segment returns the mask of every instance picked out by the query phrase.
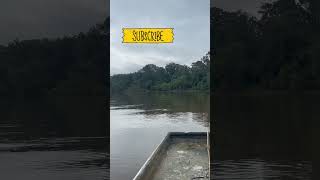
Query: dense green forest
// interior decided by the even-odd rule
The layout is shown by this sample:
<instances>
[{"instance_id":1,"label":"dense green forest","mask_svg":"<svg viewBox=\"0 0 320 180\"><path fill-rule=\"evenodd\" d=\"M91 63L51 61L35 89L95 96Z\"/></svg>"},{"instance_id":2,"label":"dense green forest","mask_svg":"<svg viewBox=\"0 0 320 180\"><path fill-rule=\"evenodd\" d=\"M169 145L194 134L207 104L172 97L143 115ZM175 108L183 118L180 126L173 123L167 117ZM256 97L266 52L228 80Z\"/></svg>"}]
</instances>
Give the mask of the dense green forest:
<instances>
[{"instance_id":1,"label":"dense green forest","mask_svg":"<svg viewBox=\"0 0 320 180\"><path fill-rule=\"evenodd\" d=\"M159 67L153 64L149 64L145 66L137 72L128 74L119 74L111 76L110 80L111 88L111 92L122 92L128 90L155 90L159 91L180 90L209 90L210 74L210 54L208 53L198 61L192 63L191 67L174 63L170 63L163 67Z\"/></svg>"},{"instance_id":2,"label":"dense green forest","mask_svg":"<svg viewBox=\"0 0 320 180\"><path fill-rule=\"evenodd\" d=\"M108 66L108 57L109 47L107 42L109 41L109 19L106 19L104 23L98 24L85 33L80 33L76 35L52 39L15 40L4 46L0 46L0 95L19 97L32 96L67 95L100 95L104 96L106 92Z\"/></svg>"},{"instance_id":3,"label":"dense green forest","mask_svg":"<svg viewBox=\"0 0 320 180\"><path fill-rule=\"evenodd\" d=\"M293 0L279 0L277 1L267 1L260 7L259 14L259 18L250 15L244 12L227 12L217 8L211 8L211 42L212 64L211 68L212 76L211 82L214 91L263 90L320 90L320 44L319 17L315 2L305 0L298 3Z\"/></svg>"}]
</instances>

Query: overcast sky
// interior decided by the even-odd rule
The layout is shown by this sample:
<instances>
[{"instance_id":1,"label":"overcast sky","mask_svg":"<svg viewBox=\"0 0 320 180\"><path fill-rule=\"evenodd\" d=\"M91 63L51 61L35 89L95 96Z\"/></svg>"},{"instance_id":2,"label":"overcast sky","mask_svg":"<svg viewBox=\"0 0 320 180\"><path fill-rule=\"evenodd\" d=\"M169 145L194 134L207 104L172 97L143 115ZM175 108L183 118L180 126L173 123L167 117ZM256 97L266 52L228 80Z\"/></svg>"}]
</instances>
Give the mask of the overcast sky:
<instances>
[{"instance_id":1,"label":"overcast sky","mask_svg":"<svg viewBox=\"0 0 320 180\"><path fill-rule=\"evenodd\" d=\"M9 42L17 38L22 40L24 39L45 38L60 37L66 35L72 35L88 31L89 28L98 23L101 23L108 15L109 8L107 0L0 0L0 44L5 45Z\"/></svg>"},{"instance_id":2,"label":"overcast sky","mask_svg":"<svg viewBox=\"0 0 320 180\"><path fill-rule=\"evenodd\" d=\"M127 73L134 72L138 70L147 64L154 64L158 66L163 66L171 62L189 65L193 62L198 60L208 52L210 48L210 26L209 22L210 10L210 0L137 0L133 1L123 0L111 0L110 5L111 9L110 14L111 23L110 27L111 39L111 55L110 70L111 74ZM122 28L126 27L165 27L174 28L174 42L171 44L122 44Z\"/></svg>"},{"instance_id":3,"label":"overcast sky","mask_svg":"<svg viewBox=\"0 0 320 180\"><path fill-rule=\"evenodd\" d=\"M17 38L20 39L28 39L49 37L60 37L66 35L75 34L86 31L95 24L103 21L109 15L109 0L0 0L0 44L4 45ZM240 9L255 14L259 6L264 0L211 0L211 6L219 7L228 10L236 10ZM165 11L174 8L167 5L161 5L161 1L157 1L157 5L151 3L152 1L149 3L144 3L136 6L147 7L148 10L142 9L137 11ZM207 4L207 0L190 0L192 4ZM171 4L174 3L180 5L182 0L172 0ZM120 0L120 3L126 1L129 3L136 0ZM125 13L122 7L119 12L120 15ZM134 9L129 8L132 12ZM179 5L177 8L180 9Z\"/></svg>"},{"instance_id":4,"label":"overcast sky","mask_svg":"<svg viewBox=\"0 0 320 180\"><path fill-rule=\"evenodd\" d=\"M210 0L211 2L211 6L221 8L227 11L234 11L241 10L247 12L252 15L256 16L260 6L262 5L260 4L269 0Z\"/></svg>"},{"instance_id":5,"label":"overcast sky","mask_svg":"<svg viewBox=\"0 0 320 180\"><path fill-rule=\"evenodd\" d=\"M112 0L112 6L113 18L111 22L112 46L111 73L133 72L148 63L155 63L158 65L163 65L172 61L183 64L189 64L198 59L209 50L209 20L209 0L143 0ZM46 38L53 38L77 34L80 32L86 32L91 27L97 23L102 22L109 14L109 0L0 0L0 45L5 45L9 42L17 38L21 40L25 39ZM119 42L122 27L130 27L128 26L161 27L171 27L175 28L175 40L174 44L166 45L124 45ZM241 9L255 15L257 9L264 0L211 0L211 6L223 8L225 10L232 11Z\"/></svg>"}]
</instances>

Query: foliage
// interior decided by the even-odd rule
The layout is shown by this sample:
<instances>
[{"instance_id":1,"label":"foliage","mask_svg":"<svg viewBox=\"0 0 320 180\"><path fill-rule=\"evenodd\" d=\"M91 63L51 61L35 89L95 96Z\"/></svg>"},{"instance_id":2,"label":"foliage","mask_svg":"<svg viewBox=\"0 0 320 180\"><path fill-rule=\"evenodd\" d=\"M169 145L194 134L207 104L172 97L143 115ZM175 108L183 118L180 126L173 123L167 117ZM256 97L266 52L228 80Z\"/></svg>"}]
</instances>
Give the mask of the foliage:
<instances>
[{"instance_id":1,"label":"foliage","mask_svg":"<svg viewBox=\"0 0 320 180\"><path fill-rule=\"evenodd\" d=\"M81 33L73 36L54 39L15 40L5 46L0 46L0 92L2 95L23 96L43 96L51 94L58 94L65 95L74 94L83 95L98 94L105 95L105 90L107 65L107 56L109 49L106 42L108 41L108 19L103 24L99 24L92 28L86 33Z\"/></svg>"},{"instance_id":2,"label":"foliage","mask_svg":"<svg viewBox=\"0 0 320 180\"><path fill-rule=\"evenodd\" d=\"M236 12L226 12L218 8L212 8L211 24L213 49L213 90L233 91L251 89L300 90L314 90L320 88L319 59L319 37L319 28L317 31L317 15L308 9L314 8L306 3L308 1L301 1L297 3L293 0L279 0L264 3L261 7L259 12L262 17L258 19L240 11Z\"/></svg>"},{"instance_id":3,"label":"foliage","mask_svg":"<svg viewBox=\"0 0 320 180\"><path fill-rule=\"evenodd\" d=\"M137 72L128 74L119 74L111 76L110 80L111 88L111 92L121 92L130 89L133 87L144 90L168 91L177 90L209 90L210 72L210 57L208 52L201 60L195 62L189 67L185 65L181 65L174 63L170 63L163 67L159 67L155 65L151 64L145 65L142 69Z\"/></svg>"}]
</instances>

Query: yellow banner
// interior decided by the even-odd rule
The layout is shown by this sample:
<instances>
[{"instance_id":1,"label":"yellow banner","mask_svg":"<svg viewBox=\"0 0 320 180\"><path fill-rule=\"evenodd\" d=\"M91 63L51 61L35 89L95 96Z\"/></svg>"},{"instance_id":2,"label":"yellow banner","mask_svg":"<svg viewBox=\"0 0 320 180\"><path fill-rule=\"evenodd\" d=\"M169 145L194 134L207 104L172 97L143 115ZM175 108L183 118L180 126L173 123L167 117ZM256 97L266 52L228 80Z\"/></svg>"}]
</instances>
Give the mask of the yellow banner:
<instances>
[{"instance_id":1,"label":"yellow banner","mask_svg":"<svg viewBox=\"0 0 320 180\"><path fill-rule=\"evenodd\" d=\"M174 37L173 28L123 28L123 43L173 43Z\"/></svg>"}]
</instances>

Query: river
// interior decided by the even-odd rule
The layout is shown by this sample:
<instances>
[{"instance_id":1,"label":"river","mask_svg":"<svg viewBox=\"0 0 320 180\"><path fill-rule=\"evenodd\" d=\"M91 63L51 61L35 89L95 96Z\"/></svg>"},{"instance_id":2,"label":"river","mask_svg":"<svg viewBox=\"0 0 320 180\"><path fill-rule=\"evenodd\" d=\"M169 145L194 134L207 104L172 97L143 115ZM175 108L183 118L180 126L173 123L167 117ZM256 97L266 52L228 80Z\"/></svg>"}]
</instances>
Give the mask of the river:
<instances>
[{"instance_id":1,"label":"river","mask_svg":"<svg viewBox=\"0 0 320 180\"><path fill-rule=\"evenodd\" d=\"M213 106L211 131L215 133L213 139L213 151L210 153L213 158L211 168L212 172L212 178L218 180L277 179L298 179L305 180L312 179L312 138L313 130L312 126L313 122L318 121L320 114L318 110L320 97L319 94L303 93L266 92L267 93L234 94L214 95L211 106Z\"/></svg>"},{"instance_id":2,"label":"river","mask_svg":"<svg viewBox=\"0 0 320 180\"><path fill-rule=\"evenodd\" d=\"M211 104L207 93L191 92L189 93L138 93L122 95L112 95L110 101L110 139L106 133L108 128L106 102L105 97L57 97L52 100L26 100L17 102L7 99L0 101L0 165L1 179L19 180L24 179L46 179L51 180L60 179L64 180L109 179L109 168L111 179L122 180L132 179L155 148L169 131L208 131L210 126L212 137L211 157L212 179L235 179L239 180L252 179L311 179L312 172L311 149L312 135L315 131L311 128L312 122L318 120L320 116L318 109L320 100L320 96L307 94L294 95L278 94L237 96L239 95L215 96ZM213 110L211 116L213 121L209 124L209 114L210 105ZM110 159L111 167L109 167L109 140L110 140Z\"/></svg>"},{"instance_id":3,"label":"river","mask_svg":"<svg viewBox=\"0 0 320 180\"><path fill-rule=\"evenodd\" d=\"M109 170L108 157L108 139L106 134L107 130L107 121L104 96L99 97L85 96L68 96L66 97L55 97L51 99L45 98L36 98L12 99L2 97L0 104L0 164L1 180L19 180L23 179L42 180L82 180L93 179L104 180L109 179L108 168Z\"/></svg>"},{"instance_id":4,"label":"river","mask_svg":"<svg viewBox=\"0 0 320 180\"><path fill-rule=\"evenodd\" d=\"M110 115L110 135L111 139L110 143L111 149L110 153L111 179L118 180L128 180L133 178L152 152L165 136L169 132L175 131L186 132L190 131L199 132L205 132L209 130L209 107L210 102L209 95L205 93L137 93L126 95L115 95L111 96Z\"/></svg>"}]
</instances>

